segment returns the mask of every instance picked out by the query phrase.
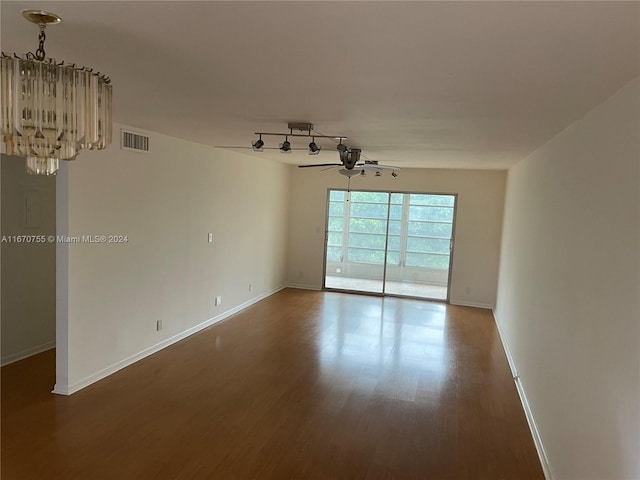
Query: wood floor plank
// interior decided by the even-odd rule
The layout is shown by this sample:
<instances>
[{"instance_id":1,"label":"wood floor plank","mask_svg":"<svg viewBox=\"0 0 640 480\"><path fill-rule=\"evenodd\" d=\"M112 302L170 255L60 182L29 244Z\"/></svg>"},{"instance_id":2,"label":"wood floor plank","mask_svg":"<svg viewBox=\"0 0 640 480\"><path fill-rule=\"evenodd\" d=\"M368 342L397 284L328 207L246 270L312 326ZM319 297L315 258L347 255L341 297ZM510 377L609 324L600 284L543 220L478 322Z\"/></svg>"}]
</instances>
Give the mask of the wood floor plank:
<instances>
[{"instance_id":1,"label":"wood floor plank","mask_svg":"<svg viewBox=\"0 0 640 480\"><path fill-rule=\"evenodd\" d=\"M67 398L49 393L55 380L55 351L49 351L2 368L1 441L1 479L315 479L544 479L543 473L490 311L403 299L286 289L222 322L165 349Z\"/></svg>"}]
</instances>

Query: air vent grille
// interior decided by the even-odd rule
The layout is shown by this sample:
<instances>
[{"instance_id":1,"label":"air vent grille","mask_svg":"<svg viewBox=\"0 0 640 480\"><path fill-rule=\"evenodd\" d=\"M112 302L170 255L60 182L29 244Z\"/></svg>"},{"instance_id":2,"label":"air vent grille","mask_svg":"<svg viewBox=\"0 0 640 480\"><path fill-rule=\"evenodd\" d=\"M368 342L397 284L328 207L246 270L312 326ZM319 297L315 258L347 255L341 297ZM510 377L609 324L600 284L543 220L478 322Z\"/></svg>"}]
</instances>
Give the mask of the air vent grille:
<instances>
[{"instance_id":1,"label":"air vent grille","mask_svg":"<svg viewBox=\"0 0 640 480\"><path fill-rule=\"evenodd\" d=\"M133 132L124 130L121 130L121 148L124 150L139 152L145 153L149 151L150 144L149 143L149 138L148 136Z\"/></svg>"}]
</instances>

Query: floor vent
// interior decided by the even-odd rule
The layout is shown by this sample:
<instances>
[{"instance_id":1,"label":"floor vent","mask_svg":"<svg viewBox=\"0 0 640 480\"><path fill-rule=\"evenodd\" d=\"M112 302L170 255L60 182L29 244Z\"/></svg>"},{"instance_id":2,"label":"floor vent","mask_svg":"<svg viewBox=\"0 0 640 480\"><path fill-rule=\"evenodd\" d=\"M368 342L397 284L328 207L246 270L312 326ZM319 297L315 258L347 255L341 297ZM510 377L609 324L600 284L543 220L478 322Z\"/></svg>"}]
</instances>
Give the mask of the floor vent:
<instances>
[{"instance_id":1,"label":"floor vent","mask_svg":"<svg viewBox=\"0 0 640 480\"><path fill-rule=\"evenodd\" d=\"M121 149L130 151L141 152L145 153L149 151L149 137L145 135L140 134L125 130L121 130Z\"/></svg>"}]
</instances>

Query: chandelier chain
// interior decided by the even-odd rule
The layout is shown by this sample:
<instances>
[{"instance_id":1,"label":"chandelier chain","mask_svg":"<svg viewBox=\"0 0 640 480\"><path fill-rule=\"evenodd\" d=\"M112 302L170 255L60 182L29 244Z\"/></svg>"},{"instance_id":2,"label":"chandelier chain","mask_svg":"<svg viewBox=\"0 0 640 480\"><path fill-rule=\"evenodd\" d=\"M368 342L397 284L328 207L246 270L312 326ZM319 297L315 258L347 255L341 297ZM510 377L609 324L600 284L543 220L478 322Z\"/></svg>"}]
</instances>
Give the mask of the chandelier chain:
<instances>
[{"instance_id":1,"label":"chandelier chain","mask_svg":"<svg viewBox=\"0 0 640 480\"><path fill-rule=\"evenodd\" d=\"M44 31L44 26L40 26L40 31L38 39L39 39L39 46L34 55L37 60L42 61L45 59L45 54L44 45L46 38L45 29Z\"/></svg>"}]
</instances>

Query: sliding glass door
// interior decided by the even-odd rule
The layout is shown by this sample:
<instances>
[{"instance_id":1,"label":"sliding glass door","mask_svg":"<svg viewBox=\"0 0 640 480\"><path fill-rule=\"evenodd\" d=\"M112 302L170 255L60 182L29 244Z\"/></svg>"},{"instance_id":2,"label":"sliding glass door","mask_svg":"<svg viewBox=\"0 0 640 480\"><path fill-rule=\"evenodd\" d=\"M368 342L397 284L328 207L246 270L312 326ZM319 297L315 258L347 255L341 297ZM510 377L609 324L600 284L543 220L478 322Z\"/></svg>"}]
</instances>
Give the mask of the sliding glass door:
<instances>
[{"instance_id":1,"label":"sliding glass door","mask_svg":"<svg viewBox=\"0 0 640 480\"><path fill-rule=\"evenodd\" d=\"M453 239L453 226L455 215L455 196L428 194L329 190L328 203L325 273L325 288L443 300L447 300Z\"/></svg>"},{"instance_id":2,"label":"sliding glass door","mask_svg":"<svg viewBox=\"0 0 640 480\"><path fill-rule=\"evenodd\" d=\"M389 201L389 194L378 192L351 192L331 190L329 196L327 235L325 288L330 288L377 293L384 293L384 277Z\"/></svg>"}]
</instances>

